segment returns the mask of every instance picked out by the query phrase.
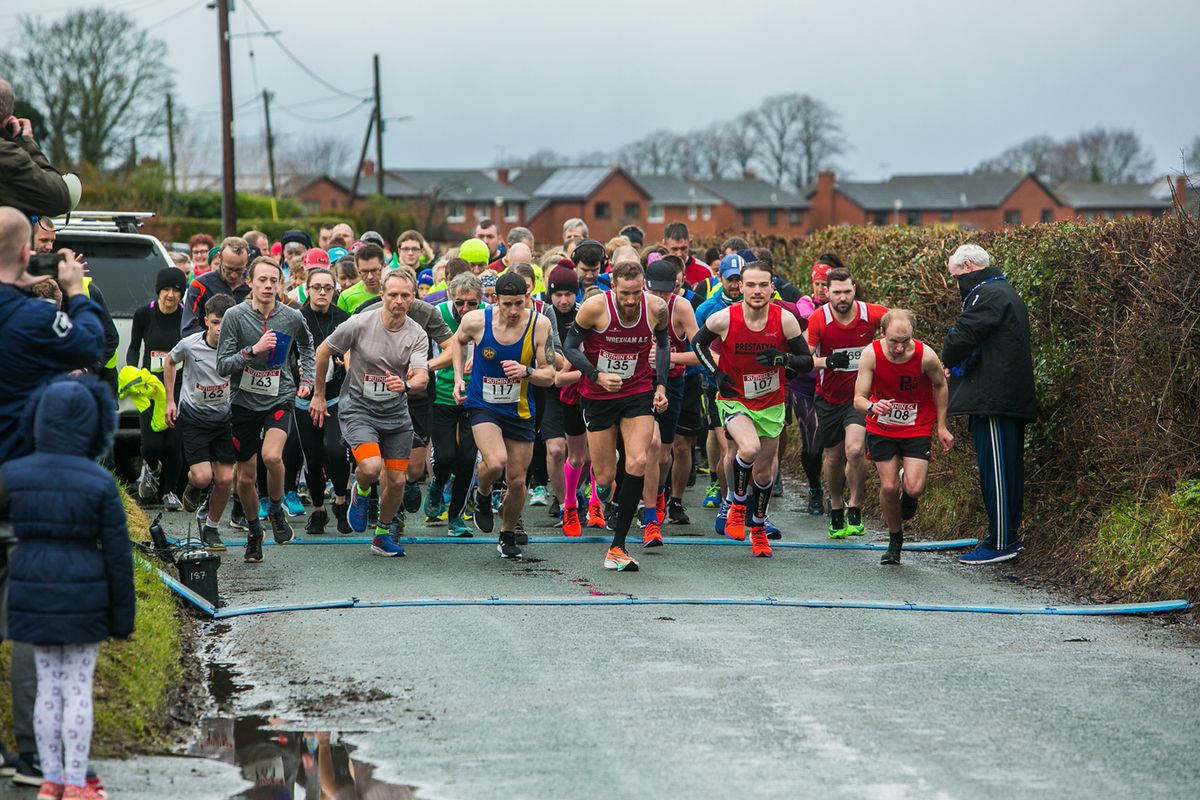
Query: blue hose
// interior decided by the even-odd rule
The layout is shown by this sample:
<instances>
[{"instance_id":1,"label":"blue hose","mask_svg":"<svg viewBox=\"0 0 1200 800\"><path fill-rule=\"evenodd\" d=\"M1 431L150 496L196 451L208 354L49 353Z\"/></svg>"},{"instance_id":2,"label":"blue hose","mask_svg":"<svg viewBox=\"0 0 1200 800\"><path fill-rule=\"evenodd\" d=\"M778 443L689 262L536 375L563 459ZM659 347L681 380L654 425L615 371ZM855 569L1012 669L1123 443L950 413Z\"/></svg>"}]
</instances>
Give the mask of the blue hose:
<instances>
[{"instance_id":1,"label":"blue hose","mask_svg":"<svg viewBox=\"0 0 1200 800\"><path fill-rule=\"evenodd\" d=\"M863 542L796 542L774 541L771 548L796 549L850 550L887 550L887 544ZM461 538L448 537L401 537L397 540L403 545L495 545L496 539L489 537ZM941 541L911 542L903 545L904 551L932 551L967 548L978 544L978 539L957 539ZM667 537L663 540L666 545L735 546L749 546L749 540L739 541L725 538L683 537ZM561 537L530 537L529 544L610 544L611 537L595 536ZM334 538L293 539L288 545L370 545L371 537L338 537ZM245 547L245 541L225 541L228 547ZM266 540L264 546L276 546L274 540Z\"/></svg>"}]
</instances>

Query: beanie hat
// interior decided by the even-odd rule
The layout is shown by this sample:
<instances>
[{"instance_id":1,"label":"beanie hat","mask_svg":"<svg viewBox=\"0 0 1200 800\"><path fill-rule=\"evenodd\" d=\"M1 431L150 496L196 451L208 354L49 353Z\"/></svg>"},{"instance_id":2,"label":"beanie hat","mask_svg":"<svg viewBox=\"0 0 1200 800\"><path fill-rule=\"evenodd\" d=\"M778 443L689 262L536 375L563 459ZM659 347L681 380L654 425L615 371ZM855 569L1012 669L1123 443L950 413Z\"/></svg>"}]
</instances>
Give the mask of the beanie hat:
<instances>
[{"instance_id":1,"label":"beanie hat","mask_svg":"<svg viewBox=\"0 0 1200 800\"><path fill-rule=\"evenodd\" d=\"M420 272L417 277L417 281L418 285L432 286L434 281L432 270L426 269Z\"/></svg>"},{"instance_id":2,"label":"beanie hat","mask_svg":"<svg viewBox=\"0 0 1200 800\"><path fill-rule=\"evenodd\" d=\"M156 278L155 289L156 293L166 288L173 288L179 291L181 295L186 291L187 284L186 277L183 272L173 266L164 268L157 273Z\"/></svg>"},{"instance_id":3,"label":"beanie hat","mask_svg":"<svg viewBox=\"0 0 1200 800\"><path fill-rule=\"evenodd\" d=\"M278 241L271 245L269 252L271 256L275 258L279 258L282 254L283 247L282 243Z\"/></svg>"},{"instance_id":4,"label":"beanie hat","mask_svg":"<svg viewBox=\"0 0 1200 800\"><path fill-rule=\"evenodd\" d=\"M288 229L282 233L279 242L281 248L291 243L297 243L301 244L306 248L312 248L312 240L308 233L299 229ZM275 251L273 246L272 251Z\"/></svg>"},{"instance_id":5,"label":"beanie hat","mask_svg":"<svg viewBox=\"0 0 1200 800\"><path fill-rule=\"evenodd\" d=\"M207 258L208 264L212 264L215 258L221 249L220 245L216 245L210 249Z\"/></svg>"},{"instance_id":6,"label":"beanie hat","mask_svg":"<svg viewBox=\"0 0 1200 800\"><path fill-rule=\"evenodd\" d=\"M458 257L472 265L484 265L489 263L490 259L490 251L486 243L479 239L475 238L471 238L464 241L460 247Z\"/></svg>"},{"instance_id":7,"label":"beanie hat","mask_svg":"<svg viewBox=\"0 0 1200 800\"><path fill-rule=\"evenodd\" d=\"M569 291L575 294L578 290L578 276L570 261L565 259L560 261L558 265L551 269L547 278L547 294L551 295L560 291Z\"/></svg>"}]
</instances>

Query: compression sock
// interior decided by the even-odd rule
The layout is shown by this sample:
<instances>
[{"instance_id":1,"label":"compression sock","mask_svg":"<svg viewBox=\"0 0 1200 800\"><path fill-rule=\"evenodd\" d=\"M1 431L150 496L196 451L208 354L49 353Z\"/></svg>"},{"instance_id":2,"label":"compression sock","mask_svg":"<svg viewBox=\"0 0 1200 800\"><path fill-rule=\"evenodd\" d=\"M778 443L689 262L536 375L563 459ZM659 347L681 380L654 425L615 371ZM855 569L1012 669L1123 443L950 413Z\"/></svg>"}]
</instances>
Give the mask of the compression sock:
<instances>
[{"instance_id":1,"label":"compression sock","mask_svg":"<svg viewBox=\"0 0 1200 800\"><path fill-rule=\"evenodd\" d=\"M568 459L564 466L565 488L565 496L562 503L566 507L577 507L577 491L582 475L582 466L577 467L572 465Z\"/></svg>"},{"instance_id":2,"label":"compression sock","mask_svg":"<svg viewBox=\"0 0 1200 800\"><path fill-rule=\"evenodd\" d=\"M615 525L612 546L624 549L627 534L637 508L644 486L644 475L626 475L621 488Z\"/></svg>"},{"instance_id":3,"label":"compression sock","mask_svg":"<svg viewBox=\"0 0 1200 800\"><path fill-rule=\"evenodd\" d=\"M592 502L598 502L598 489L594 469L589 469L589 474L591 489L591 498Z\"/></svg>"},{"instance_id":4,"label":"compression sock","mask_svg":"<svg viewBox=\"0 0 1200 800\"><path fill-rule=\"evenodd\" d=\"M848 525L862 525L862 520L861 510L859 507L847 506L846 511L846 520Z\"/></svg>"},{"instance_id":5,"label":"compression sock","mask_svg":"<svg viewBox=\"0 0 1200 800\"><path fill-rule=\"evenodd\" d=\"M845 509L841 508L837 509L830 509L830 530L839 530L845 527Z\"/></svg>"},{"instance_id":6,"label":"compression sock","mask_svg":"<svg viewBox=\"0 0 1200 800\"><path fill-rule=\"evenodd\" d=\"M813 454L806 452L802 452L801 457L801 462L810 487L819 487L821 483L822 459L820 452Z\"/></svg>"},{"instance_id":7,"label":"compression sock","mask_svg":"<svg viewBox=\"0 0 1200 800\"><path fill-rule=\"evenodd\" d=\"M758 527L765 525L767 510L768 505L771 497L774 481L770 481L764 486L755 481L752 494L752 504L751 520L752 526Z\"/></svg>"},{"instance_id":8,"label":"compression sock","mask_svg":"<svg viewBox=\"0 0 1200 800\"><path fill-rule=\"evenodd\" d=\"M657 511L656 507L642 507L642 519L643 527L653 522L657 522Z\"/></svg>"},{"instance_id":9,"label":"compression sock","mask_svg":"<svg viewBox=\"0 0 1200 800\"><path fill-rule=\"evenodd\" d=\"M742 504L746 502L749 492L749 487L751 480L752 463L747 463L742 460L740 455L735 455L734 464L735 462L733 481L731 485L732 498L734 502Z\"/></svg>"}]
</instances>

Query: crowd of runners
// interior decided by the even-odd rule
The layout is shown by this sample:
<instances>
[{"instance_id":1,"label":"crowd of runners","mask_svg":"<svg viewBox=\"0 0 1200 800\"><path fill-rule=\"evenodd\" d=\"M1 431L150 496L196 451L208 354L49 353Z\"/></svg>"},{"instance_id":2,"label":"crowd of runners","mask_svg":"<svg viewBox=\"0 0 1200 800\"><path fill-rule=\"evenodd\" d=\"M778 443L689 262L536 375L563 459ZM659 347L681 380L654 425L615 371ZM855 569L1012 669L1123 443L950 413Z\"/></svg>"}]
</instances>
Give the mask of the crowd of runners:
<instances>
[{"instance_id":1,"label":"crowd of runners","mask_svg":"<svg viewBox=\"0 0 1200 800\"><path fill-rule=\"evenodd\" d=\"M668 224L662 243L648 243L635 225L608 242L592 240L580 219L564 224L563 240L538 249L529 230L515 227L502 237L495 222L484 218L471 238L438 254L418 231L403 232L393 247L372 230L357 236L348 224L324 227L315 243L303 230L288 231L273 248L258 231L216 242L195 236L192 260L158 276L158 295L136 318L127 361L161 373L165 385L167 431L144 427L140 498L195 513L200 536L210 549L225 550L219 527L228 505L230 526L247 531L246 562L262 561L266 526L278 545L297 535L291 519L307 514L306 535L369 533L376 556L404 556L403 536L423 527L457 537L494 536L502 558L522 558L526 514L543 513L568 538L603 529L612 532L603 565L622 572L639 569L629 537L636 522L641 548L662 547L664 525L692 534L714 533L749 542L752 555L768 558L782 531L770 521L769 502L782 494L781 458L790 442L800 450L810 514L827 516L829 539L864 536L863 503L869 460L875 464L889 543L882 564L900 563L904 523L916 513L934 441L947 450L955 440L947 428L948 375L935 350L914 337L919 324L907 310L860 301L852 274L832 252L810 266L805 287L795 286L769 253L735 236L698 257L684 223ZM715 522L695 520L683 502L685 489L706 473L711 479L703 504L716 510ZM1005 561L1020 546L994 539L968 562ZM987 266L987 252L968 244L950 259L973 270Z\"/></svg>"}]
</instances>

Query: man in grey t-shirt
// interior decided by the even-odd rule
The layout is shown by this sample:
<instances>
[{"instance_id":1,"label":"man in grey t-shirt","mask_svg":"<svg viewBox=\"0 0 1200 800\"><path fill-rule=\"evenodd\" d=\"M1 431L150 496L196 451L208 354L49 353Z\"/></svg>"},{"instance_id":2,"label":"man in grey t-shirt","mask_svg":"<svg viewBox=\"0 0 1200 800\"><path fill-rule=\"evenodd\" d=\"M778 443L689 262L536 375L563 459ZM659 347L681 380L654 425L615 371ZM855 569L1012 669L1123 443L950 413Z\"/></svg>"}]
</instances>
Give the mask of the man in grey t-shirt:
<instances>
[{"instance_id":1,"label":"man in grey t-shirt","mask_svg":"<svg viewBox=\"0 0 1200 800\"><path fill-rule=\"evenodd\" d=\"M424 391L428 383L427 355L429 338L424 328L407 315L416 295L416 277L405 267L389 273L384 280L380 308L355 316L332 332L316 350L316 380L310 411L315 425L323 426L326 414L325 377L330 357L350 352L349 365L341 394L339 420L343 435L357 462L348 516L351 527L360 532L367 528L369 500L379 494L377 487L382 474L385 478L379 504L379 520L373 534L372 553L382 556L404 556L404 549L389 527L401 505L412 446L412 423L408 413L407 394Z\"/></svg>"}]
</instances>

